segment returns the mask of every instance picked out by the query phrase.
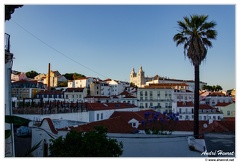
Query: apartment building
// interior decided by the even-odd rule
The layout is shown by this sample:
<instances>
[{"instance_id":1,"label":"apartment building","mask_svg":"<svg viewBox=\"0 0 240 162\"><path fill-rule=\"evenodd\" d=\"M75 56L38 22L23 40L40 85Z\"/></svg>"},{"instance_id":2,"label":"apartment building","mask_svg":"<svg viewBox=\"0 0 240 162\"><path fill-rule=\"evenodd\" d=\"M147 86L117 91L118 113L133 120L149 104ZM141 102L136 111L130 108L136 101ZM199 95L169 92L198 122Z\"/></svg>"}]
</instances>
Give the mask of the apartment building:
<instances>
[{"instance_id":1,"label":"apartment building","mask_svg":"<svg viewBox=\"0 0 240 162\"><path fill-rule=\"evenodd\" d=\"M162 113L166 111L167 112L172 112L173 109L176 105L173 99L174 89L168 86L164 87L160 86L157 84L154 85L156 86L152 85L147 86L138 89L137 94L138 104L139 108L153 108L157 111L161 112Z\"/></svg>"},{"instance_id":2,"label":"apartment building","mask_svg":"<svg viewBox=\"0 0 240 162\"><path fill-rule=\"evenodd\" d=\"M214 106L219 103L232 103L233 101L233 100L232 96L228 96L223 93L219 92L214 92L210 93L208 96L207 95L205 99L206 103L207 104L211 106Z\"/></svg>"},{"instance_id":3,"label":"apartment building","mask_svg":"<svg viewBox=\"0 0 240 162\"><path fill-rule=\"evenodd\" d=\"M20 80L21 81L13 82L12 85L12 89L11 87L12 93L12 97L16 97L18 99L16 100L21 100L25 98L35 98L37 93L41 91L41 90L45 90L45 85L41 82L34 81Z\"/></svg>"},{"instance_id":4,"label":"apartment building","mask_svg":"<svg viewBox=\"0 0 240 162\"><path fill-rule=\"evenodd\" d=\"M223 119L223 113L219 111L215 108L214 108L209 105L204 104L200 104L199 107L199 120L210 120L208 119L215 120L219 120ZM177 106L175 114L176 113L180 114L179 115L179 120L194 120L194 103L190 101L188 102L184 102L180 101L182 102L177 102Z\"/></svg>"},{"instance_id":5,"label":"apartment building","mask_svg":"<svg viewBox=\"0 0 240 162\"><path fill-rule=\"evenodd\" d=\"M84 97L88 96L87 95L87 88L67 88L64 92L64 98L66 101L75 103L78 102L82 102L84 101Z\"/></svg>"}]
</instances>

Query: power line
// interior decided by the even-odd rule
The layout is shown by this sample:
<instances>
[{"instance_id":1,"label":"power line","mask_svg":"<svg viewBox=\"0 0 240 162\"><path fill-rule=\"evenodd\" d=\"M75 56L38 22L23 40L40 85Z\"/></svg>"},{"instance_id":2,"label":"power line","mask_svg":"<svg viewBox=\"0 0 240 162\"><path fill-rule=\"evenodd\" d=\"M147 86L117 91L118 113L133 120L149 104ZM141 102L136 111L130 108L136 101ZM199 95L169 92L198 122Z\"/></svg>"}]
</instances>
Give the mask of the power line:
<instances>
[{"instance_id":1,"label":"power line","mask_svg":"<svg viewBox=\"0 0 240 162\"><path fill-rule=\"evenodd\" d=\"M11 19L15 24L21 28L26 32L39 41L44 44L48 47L51 48L51 49L65 57L81 66L99 75L105 78L109 78L101 74L94 70L93 70L90 68L80 63L66 55L61 52L55 48L45 42L30 32L25 28L18 23L12 19Z\"/></svg>"}]
</instances>

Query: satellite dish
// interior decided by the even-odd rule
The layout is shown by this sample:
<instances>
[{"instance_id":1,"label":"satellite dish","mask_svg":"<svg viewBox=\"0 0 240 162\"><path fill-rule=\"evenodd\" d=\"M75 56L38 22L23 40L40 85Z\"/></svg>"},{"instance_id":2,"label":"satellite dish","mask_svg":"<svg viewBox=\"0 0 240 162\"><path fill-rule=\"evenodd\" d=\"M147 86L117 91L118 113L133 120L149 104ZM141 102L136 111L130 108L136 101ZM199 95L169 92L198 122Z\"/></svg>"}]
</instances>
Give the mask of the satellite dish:
<instances>
[{"instance_id":1,"label":"satellite dish","mask_svg":"<svg viewBox=\"0 0 240 162\"><path fill-rule=\"evenodd\" d=\"M202 125L204 126L202 127L207 128L207 124L206 123Z\"/></svg>"}]
</instances>

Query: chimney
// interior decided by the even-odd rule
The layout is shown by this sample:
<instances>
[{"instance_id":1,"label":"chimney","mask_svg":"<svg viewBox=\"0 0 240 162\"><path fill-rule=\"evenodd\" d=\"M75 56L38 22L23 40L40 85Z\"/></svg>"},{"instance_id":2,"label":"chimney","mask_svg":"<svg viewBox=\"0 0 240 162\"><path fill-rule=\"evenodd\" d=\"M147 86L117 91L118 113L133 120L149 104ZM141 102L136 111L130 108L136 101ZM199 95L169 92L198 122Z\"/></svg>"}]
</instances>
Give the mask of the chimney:
<instances>
[{"instance_id":1,"label":"chimney","mask_svg":"<svg viewBox=\"0 0 240 162\"><path fill-rule=\"evenodd\" d=\"M48 65L48 92L50 89L50 62Z\"/></svg>"}]
</instances>

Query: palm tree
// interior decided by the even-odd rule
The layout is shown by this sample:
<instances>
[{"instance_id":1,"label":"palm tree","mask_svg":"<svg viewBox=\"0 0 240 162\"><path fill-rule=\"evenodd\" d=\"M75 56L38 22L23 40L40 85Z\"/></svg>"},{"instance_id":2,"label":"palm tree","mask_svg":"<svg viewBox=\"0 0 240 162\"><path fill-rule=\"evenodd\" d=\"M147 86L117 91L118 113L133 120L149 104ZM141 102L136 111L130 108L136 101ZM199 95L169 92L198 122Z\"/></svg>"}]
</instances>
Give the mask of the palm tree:
<instances>
[{"instance_id":1,"label":"palm tree","mask_svg":"<svg viewBox=\"0 0 240 162\"><path fill-rule=\"evenodd\" d=\"M208 18L208 15L190 15L190 18L185 16L183 21L177 21L179 29L179 33L175 34L173 38L174 42L176 42L176 46L183 44L184 46L184 53L185 57L187 56L190 60L194 67L195 79L194 100L194 136L195 138L199 138L199 68L202 61L206 58L208 47L212 47L212 44L210 40L215 39L216 39L217 33L214 29L216 25L215 21L206 22Z\"/></svg>"}]
</instances>

